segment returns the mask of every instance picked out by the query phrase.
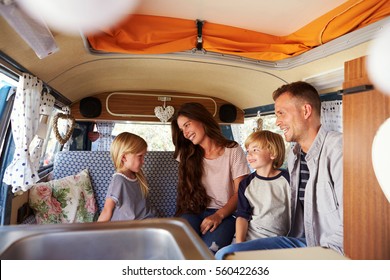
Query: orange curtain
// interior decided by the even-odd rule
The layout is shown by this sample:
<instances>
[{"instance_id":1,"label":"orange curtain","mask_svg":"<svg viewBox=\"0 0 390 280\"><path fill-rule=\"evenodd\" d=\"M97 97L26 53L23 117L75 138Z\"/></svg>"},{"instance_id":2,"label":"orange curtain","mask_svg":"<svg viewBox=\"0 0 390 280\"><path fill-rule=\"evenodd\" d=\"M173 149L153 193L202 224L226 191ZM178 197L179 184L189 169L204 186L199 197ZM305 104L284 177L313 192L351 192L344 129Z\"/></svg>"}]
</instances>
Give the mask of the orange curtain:
<instances>
[{"instance_id":1,"label":"orange curtain","mask_svg":"<svg viewBox=\"0 0 390 280\"><path fill-rule=\"evenodd\" d=\"M197 31L195 21L156 16L132 15L119 25L115 27L87 37L92 48L99 51L125 53L138 54L156 54L178 52L191 49L195 46Z\"/></svg>"},{"instance_id":2,"label":"orange curtain","mask_svg":"<svg viewBox=\"0 0 390 280\"><path fill-rule=\"evenodd\" d=\"M373 23L390 15L390 0L350 0L288 36L275 36L258 32L207 22L203 25L203 48L207 51L240 56L260 60L276 61L298 55L315 47L330 41L349 32L353 31ZM189 20L164 17L141 15L132 15L116 27L87 37L92 49L104 52L111 52L137 54L157 54L178 52L191 50L196 47L197 31L195 20Z\"/></svg>"}]
</instances>

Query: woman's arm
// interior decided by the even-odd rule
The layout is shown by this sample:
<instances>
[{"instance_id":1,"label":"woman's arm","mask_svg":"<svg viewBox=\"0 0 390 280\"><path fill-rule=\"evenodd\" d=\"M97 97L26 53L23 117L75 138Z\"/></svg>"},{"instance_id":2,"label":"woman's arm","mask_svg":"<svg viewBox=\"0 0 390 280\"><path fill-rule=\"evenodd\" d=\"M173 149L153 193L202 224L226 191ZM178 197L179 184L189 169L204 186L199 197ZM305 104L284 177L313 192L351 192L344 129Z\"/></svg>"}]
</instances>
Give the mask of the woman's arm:
<instances>
[{"instance_id":1,"label":"woman's arm","mask_svg":"<svg viewBox=\"0 0 390 280\"><path fill-rule=\"evenodd\" d=\"M107 198L105 202L104 207L98 219L98 222L101 222L110 221L113 213L113 211L115 207L115 202L113 199L109 198Z\"/></svg>"},{"instance_id":2,"label":"woman's arm","mask_svg":"<svg viewBox=\"0 0 390 280\"><path fill-rule=\"evenodd\" d=\"M207 217L203 220L200 226L200 231L201 229L202 234L204 234L208 231L213 232L221 223L224 218L232 214L237 208L238 195L238 191L239 183L248 175L244 175L234 179L234 193L225 205L220 209L214 213L214 214Z\"/></svg>"}]
</instances>

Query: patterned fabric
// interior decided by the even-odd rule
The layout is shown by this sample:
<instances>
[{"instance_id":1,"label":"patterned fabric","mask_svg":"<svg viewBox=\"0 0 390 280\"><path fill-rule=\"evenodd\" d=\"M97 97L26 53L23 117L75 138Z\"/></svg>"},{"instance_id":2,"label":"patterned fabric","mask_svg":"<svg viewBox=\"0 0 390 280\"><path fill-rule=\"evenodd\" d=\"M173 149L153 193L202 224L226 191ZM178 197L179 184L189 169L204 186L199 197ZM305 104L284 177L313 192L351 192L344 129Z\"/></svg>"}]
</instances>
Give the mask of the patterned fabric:
<instances>
[{"instance_id":1,"label":"patterned fabric","mask_svg":"<svg viewBox=\"0 0 390 280\"><path fill-rule=\"evenodd\" d=\"M146 154L145 163L143 167L144 172L149 184L149 198L151 206L154 210L157 217L172 217L176 209L176 192L178 177L178 162L173 159L173 152L157 151L151 151ZM99 213L101 212L103 208L108 187L115 170L109 152L107 151L69 151L58 153L55 158L53 174L55 178L60 178L74 174L86 168L90 171L91 183L94 191Z\"/></svg>"},{"instance_id":2,"label":"patterned fabric","mask_svg":"<svg viewBox=\"0 0 390 280\"><path fill-rule=\"evenodd\" d=\"M97 130L99 133L99 137L97 141L97 151L110 151L110 148L114 137L112 134L113 128L114 130L115 123L111 122L97 122L96 125L97 126Z\"/></svg>"},{"instance_id":3,"label":"patterned fabric","mask_svg":"<svg viewBox=\"0 0 390 280\"><path fill-rule=\"evenodd\" d=\"M91 182L97 203L99 214L103 208L106 194L108 186L114 173L114 167L111 160L109 152L72 151L58 152L55 156L53 174L54 178L57 179L73 175L84 169L88 169L89 171Z\"/></svg>"},{"instance_id":4,"label":"patterned fabric","mask_svg":"<svg viewBox=\"0 0 390 280\"><path fill-rule=\"evenodd\" d=\"M40 161L44 140L46 136L48 127L47 121L49 116L51 115L54 108L55 101L55 97L47 92L42 92L40 103L40 111L39 109L40 116L48 116L45 118L40 118L38 129L37 133L32 142L30 146L30 152L32 164L37 171L39 169Z\"/></svg>"},{"instance_id":5,"label":"patterned fabric","mask_svg":"<svg viewBox=\"0 0 390 280\"><path fill-rule=\"evenodd\" d=\"M300 154L300 178L298 194L299 201L300 201L303 208L304 203L305 191L306 185L310 177L310 175L306 160L306 152L305 154L302 150Z\"/></svg>"},{"instance_id":6,"label":"patterned fabric","mask_svg":"<svg viewBox=\"0 0 390 280\"><path fill-rule=\"evenodd\" d=\"M143 168L144 172L149 184L149 199L151 207L154 208L157 217L173 217L175 213L176 209L177 186L178 182L178 162L173 157L173 152L161 151L151 151L146 154L145 161Z\"/></svg>"},{"instance_id":7,"label":"patterned fabric","mask_svg":"<svg viewBox=\"0 0 390 280\"><path fill-rule=\"evenodd\" d=\"M40 106L40 112L38 112L42 115L45 115L50 116L52 113L54 107L55 101L55 97L53 96L48 92L43 92L41 97Z\"/></svg>"},{"instance_id":8,"label":"patterned fabric","mask_svg":"<svg viewBox=\"0 0 390 280\"><path fill-rule=\"evenodd\" d=\"M343 132L342 108L342 100L337 100L335 101L325 101L321 102L321 123L327 131L334 131Z\"/></svg>"},{"instance_id":9,"label":"patterned fabric","mask_svg":"<svg viewBox=\"0 0 390 280\"><path fill-rule=\"evenodd\" d=\"M29 199L29 205L34 211L36 220L38 224L68 223L83 222L92 222L97 220L97 208L88 172L88 170L84 170L73 176L69 176L64 178L34 185L30 190Z\"/></svg>"},{"instance_id":10,"label":"patterned fabric","mask_svg":"<svg viewBox=\"0 0 390 280\"><path fill-rule=\"evenodd\" d=\"M26 219L21 222L21 224L37 224L37 222L35 216L36 215L29 215Z\"/></svg>"},{"instance_id":11,"label":"patterned fabric","mask_svg":"<svg viewBox=\"0 0 390 280\"><path fill-rule=\"evenodd\" d=\"M29 150L35 151L35 147L29 147L37 131L39 122L39 117L40 99L42 88L42 81L31 75L24 73L19 81L11 115L11 119L12 133L15 144L15 150L14 157L11 163L7 168L2 182L12 186L12 191L15 193L21 190L24 191L28 190L31 186L39 180L38 174L32 162L36 155L30 155Z\"/></svg>"}]
</instances>

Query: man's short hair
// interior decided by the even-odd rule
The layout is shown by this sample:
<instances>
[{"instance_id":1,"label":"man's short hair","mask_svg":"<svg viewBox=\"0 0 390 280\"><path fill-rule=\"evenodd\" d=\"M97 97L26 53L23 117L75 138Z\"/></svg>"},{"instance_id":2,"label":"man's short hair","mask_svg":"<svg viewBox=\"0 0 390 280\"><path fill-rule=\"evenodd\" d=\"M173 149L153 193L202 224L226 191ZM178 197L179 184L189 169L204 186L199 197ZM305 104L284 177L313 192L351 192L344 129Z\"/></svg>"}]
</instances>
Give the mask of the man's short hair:
<instances>
[{"instance_id":1,"label":"man's short hair","mask_svg":"<svg viewBox=\"0 0 390 280\"><path fill-rule=\"evenodd\" d=\"M297 81L292 83L283 85L273 92L273 100L275 101L284 93L288 92L294 97L302 101L311 105L314 111L318 112L319 117L321 113L321 102L320 97L317 90L310 84L306 82L301 81Z\"/></svg>"}]
</instances>

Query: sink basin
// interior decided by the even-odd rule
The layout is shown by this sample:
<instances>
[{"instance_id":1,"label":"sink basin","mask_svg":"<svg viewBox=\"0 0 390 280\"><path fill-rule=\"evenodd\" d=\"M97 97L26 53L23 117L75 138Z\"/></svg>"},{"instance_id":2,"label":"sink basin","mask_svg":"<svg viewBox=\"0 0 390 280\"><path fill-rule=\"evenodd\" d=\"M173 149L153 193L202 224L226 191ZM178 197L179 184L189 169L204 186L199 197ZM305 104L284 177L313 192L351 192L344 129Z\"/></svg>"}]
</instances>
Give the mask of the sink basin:
<instances>
[{"instance_id":1,"label":"sink basin","mask_svg":"<svg viewBox=\"0 0 390 280\"><path fill-rule=\"evenodd\" d=\"M165 260L204 259L214 259L214 257L200 238L183 219L152 219L140 221L76 224L20 226L8 226L0 228L0 259L53 259L58 260L62 259L77 260L83 259L90 260L108 259L115 260L148 260L152 259Z\"/></svg>"}]
</instances>

